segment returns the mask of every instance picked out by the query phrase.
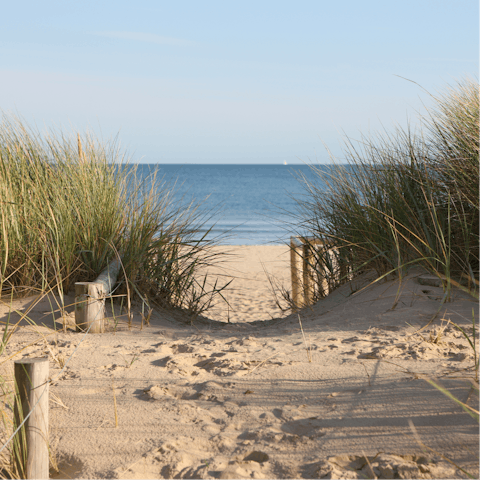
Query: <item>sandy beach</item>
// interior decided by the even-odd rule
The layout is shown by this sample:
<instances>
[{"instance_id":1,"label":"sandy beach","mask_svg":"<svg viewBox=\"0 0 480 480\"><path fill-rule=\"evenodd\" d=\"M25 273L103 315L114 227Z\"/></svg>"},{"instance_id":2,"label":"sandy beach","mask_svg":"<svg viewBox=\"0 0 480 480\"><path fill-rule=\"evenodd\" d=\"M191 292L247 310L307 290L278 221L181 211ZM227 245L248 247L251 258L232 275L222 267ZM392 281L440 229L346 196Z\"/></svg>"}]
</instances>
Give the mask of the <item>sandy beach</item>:
<instances>
[{"instance_id":1,"label":"sandy beach","mask_svg":"<svg viewBox=\"0 0 480 480\"><path fill-rule=\"evenodd\" d=\"M453 291L452 300L441 307L442 287L420 284L421 271L413 271L402 281L384 281L369 285L373 278L369 273L340 288L321 301L294 314L285 314L277 307L265 271L290 289L289 252L286 246L227 247L233 255L220 273L235 277L226 296L230 305L227 309L218 302L209 314L194 321L180 312L155 310L149 325L141 327L140 311L134 311L134 328L120 324L116 332L86 336L73 330L73 306L64 317L51 313L53 299L31 297L10 302L4 297L0 306L0 322L15 322L23 312L37 325L23 321L10 340L1 360L2 375L11 375L14 360L24 357L49 357L52 382L50 389L50 446L59 471L50 470L53 478L468 478L449 461L479 478L479 424L459 406L424 380L433 377L461 401L478 410L478 384L474 380L474 355L463 335L447 321L452 320L472 335L472 310L478 319L478 302L458 289ZM422 331L417 331L435 317L434 321Z\"/></svg>"},{"instance_id":2,"label":"sandy beach","mask_svg":"<svg viewBox=\"0 0 480 480\"><path fill-rule=\"evenodd\" d=\"M282 311L277 305L275 297L272 292L272 281L290 290L290 256L289 249L283 245L246 245L242 246L222 246L214 247L216 251L224 253L225 257L220 265L208 269L208 273L213 278L220 278L223 282L232 281L224 295L227 305L219 298L215 300L213 308L206 313L209 319L225 322L238 323L250 322L260 320L269 320L285 316ZM277 294L278 299L284 307L286 306Z\"/></svg>"}]
</instances>

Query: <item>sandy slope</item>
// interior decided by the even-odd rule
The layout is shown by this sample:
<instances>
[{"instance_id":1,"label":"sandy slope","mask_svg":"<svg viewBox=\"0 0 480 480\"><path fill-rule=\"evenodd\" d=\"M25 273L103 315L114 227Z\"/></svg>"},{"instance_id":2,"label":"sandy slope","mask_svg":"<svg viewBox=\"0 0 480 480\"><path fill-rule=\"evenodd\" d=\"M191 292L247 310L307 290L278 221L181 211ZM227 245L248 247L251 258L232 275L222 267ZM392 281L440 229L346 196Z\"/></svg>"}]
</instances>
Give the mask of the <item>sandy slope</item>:
<instances>
[{"instance_id":1,"label":"sandy slope","mask_svg":"<svg viewBox=\"0 0 480 480\"><path fill-rule=\"evenodd\" d=\"M277 245L261 246L230 246L214 247L224 255L221 265L208 269L207 273L214 279L219 278L225 283L230 280L232 281L224 295L228 305L219 299L208 313L210 319L227 322L249 322L259 320L268 320L285 316L277 306L269 278L277 284L290 288L290 258L289 249L285 246Z\"/></svg>"},{"instance_id":2,"label":"sandy slope","mask_svg":"<svg viewBox=\"0 0 480 480\"><path fill-rule=\"evenodd\" d=\"M259 258L269 270L288 281L288 251L283 247L237 247L235 291L230 294L230 324L200 319L191 326L182 315L155 311L150 326L85 337L72 331L53 333L49 302L38 303L28 316L47 325L39 330L50 335L17 355L51 357L51 442L61 469L55 478L374 478L449 478L465 476L446 461L419 446L415 438L478 476L478 424L458 406L423 380L422 375L436 376L456 397L478 409L478 392L472 386L473 357L465 339L449 324L437 338L440 327L448 318L464 326L471 325L472 307L478 316L477 302L456 290L453 301L443 306L433 325L418 334L413 333L438 311L441 288L420 285L414 273L402 283L396 308L392 308L399 289L398 282L379 283L362 290L368 278L346 285L321 302L300 312L306 339L301 333L297 314L263 322L253 321L277 316ZM22 327L13 337L3 358L39 337L34 327ZM61 376L58 361L75 353ZM114 393L118 411L118 427L115 426ZM28 305L25 300L16 302L17 309ZM6 306L0 312L0 320L6 319ZM11 360L1 366L8 372ZM221 318L219 310L212 317Z\"/></svg>"}]
</instances>

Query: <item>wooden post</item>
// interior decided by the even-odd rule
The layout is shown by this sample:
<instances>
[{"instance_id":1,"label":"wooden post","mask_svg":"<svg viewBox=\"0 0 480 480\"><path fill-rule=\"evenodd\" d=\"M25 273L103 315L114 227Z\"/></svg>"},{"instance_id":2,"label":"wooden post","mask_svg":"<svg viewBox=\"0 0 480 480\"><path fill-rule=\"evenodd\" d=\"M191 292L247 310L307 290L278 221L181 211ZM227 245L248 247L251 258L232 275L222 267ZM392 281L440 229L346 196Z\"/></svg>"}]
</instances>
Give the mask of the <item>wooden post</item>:
<instances>
[{"instance_id":1,"label":"wooden post","mask_svg":"<svg viewBox=\"0 0 480 480\"><path fill-rule=\"evenodd\" d=\"M314 237L294 237L292 236L290 240L291 269L292 287L292 298L294 305L298 308L312 304L316 289L316 285L318 285L320 297L323 289L325 296L328 292L328 282L324 275L322 275L323 268L320 264L314 268L313 261L315 256L313 250L318 244L322 248L326 248L328 244ZM297 264L301 259L301 263L302 274L300 274ZM315 270L318 277L315 282ZM325 252L325 255L329 253Z\"/></svg>"},{"instance_id":2,"label":"wooden post","mask_svg":"<svg viewBox=\"0 0 480 480\"><path fill-rule=\"evenodd\" d=\"M110 295L111 292L117 280L118 275L121 265L120 261L117 259L115 259L103 270L93 283L102 284L106 295Z\"/></svg>"},{"instance_id":3,"label":"wooden post","mask_svg":"<svg viewBox=\"0 0 480 480\"><path fill-rule=\"evenodd\" d=\"M86 331L92 325L89 331L91 333L104 333L105 329L105 297L110 294L116 282L121 265L119 260L115 259L103 270L94 282L75 282L75 320L77 332Z\"/></svg>"},{"instance_id":4,"label":"wooden post","mask_svg":"<svg viewBox=\"0 0 480 480\"><path fill-rule=\"evenodd\" d=\"M292 294L292 300L295 308L299 308L303 306L302 304L301 293L300 277L297 265L298 265L300 258L299 250L300 244L296 237L292 236L290 240L290 254L291 272Z\"/></svg>"},{"instance_id":5,"label":"wooden post","mask_svg":"<svg viewBox=\"0 0 480 480\"><path fill-rule=\"evenodd\" d=\"M312 274L313 269L311 264L313 256L312 250L312 246L308 239L303 239L304 241L302 250L303 264L303 288L304 306L311 305L313 301L314 291L313 275Z\"/></svg>"},{"instance_id":6,"label":"wooden post","mask_svg":"<svg viewBox=\"0 0 480 480\"><path fill-rule=\"evenodd\" d=\"M30 479L49 479L48 427L49 407L48 387L49 363L48 358L34 358L14 361L14 369L17 392L14 414L16 429L34 407L33 411L17 434L14 439L14 461L18 470L19 478Z\"/></svg>"},{"instance_id":7,"label":"wooden post","mask_svg":"<svg viewBox=\"0 0 480 480\"><path fill-rule=\"evenodd\" d=\"M82 282L75 282L75 320L77 332L86 331L91 326L89 333L104 333L105 329L105 316L104 311L105 305L104 301L105 295L105 288L102 283Z\"/></svg>"},{"instance_id":8,"label":"wooden post","mask_svg":"<svg viewBox=\"0 0 480 480\"><path fill-rule=\"evenodd\" d=\"M340 278L340 272L339 268L340 268L338 259L339 257L339 253L337 248L334 248L329 251L330 255L331 262L333 269L333 275L328 284L329 294L335 286L339 284Z\"/></svg>"},{"instance_id":9,"label":"wooden post","mask_svg":"<svg viewBox=\"0 0 480 480\"><path fill-rule=\"evenodd\" d=\"M323 298L327 296L329 292L329 284L325 274L326 274L326 262L328 262L327 258L330 254L323 242L319 242L320 247L319 258L319 264L317 267L317 277L318 293L319 297Z\"/></svg>"}]
</instances>

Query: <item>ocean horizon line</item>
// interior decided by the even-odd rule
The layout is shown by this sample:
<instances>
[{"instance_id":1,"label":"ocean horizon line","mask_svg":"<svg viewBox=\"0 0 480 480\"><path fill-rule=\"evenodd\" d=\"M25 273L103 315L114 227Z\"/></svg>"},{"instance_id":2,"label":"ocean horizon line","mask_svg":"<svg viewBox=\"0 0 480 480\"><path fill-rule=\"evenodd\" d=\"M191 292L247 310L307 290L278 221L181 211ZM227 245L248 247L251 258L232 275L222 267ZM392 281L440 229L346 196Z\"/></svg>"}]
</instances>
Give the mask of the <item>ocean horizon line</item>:
<instances>
[{"instance_id":1,"label":"ocean horizon line","mask_svg":"<svg viewBox=\"0 0 480 480\"><path fill-rule=\"evenodd\" d=\"M289 163L285 164L281 163L195 163L191 162L179 163L143 162L127 162L127 164L146 165L157 165L180 166L186 165L207 166L288 166L327 166L350 165L347 163Z\"/></svg>"}]
</instances>

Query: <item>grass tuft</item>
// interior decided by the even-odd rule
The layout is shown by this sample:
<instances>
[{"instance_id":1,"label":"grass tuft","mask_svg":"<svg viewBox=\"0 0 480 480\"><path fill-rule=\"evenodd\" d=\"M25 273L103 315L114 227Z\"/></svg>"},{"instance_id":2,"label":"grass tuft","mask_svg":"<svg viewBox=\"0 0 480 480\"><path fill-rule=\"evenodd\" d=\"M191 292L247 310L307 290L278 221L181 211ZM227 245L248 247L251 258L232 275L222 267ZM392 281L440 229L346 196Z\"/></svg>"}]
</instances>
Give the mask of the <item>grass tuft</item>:
<instances>
[{"instance_id":1,"label":"grass tuft","mask_svg":"<svg viewBox=\"0 0 480 480\"><path fill-rule=\"evenodd\" d=\"M355 142L347 138L345 145L346 165L312 166L310 174L299 177L305 188L305 195L297 199L298 208L295 217L302 233L320 239L329 248L312 250L313 266L317 272L317 298L322 296L324 280L328 279L330 290L367 270L374 269L380 279L392 274L401 278L410 267L419 266L441 279L445 293L445 301L449 301L452 286L460 288L478 298L479 274L479 103L478 83L466 78L442 95L434 97L435 106L421 118L421 128L417 131L397 128L393 134L384 133Z\"/></svg>"},{"instance_id":2,"label":"grass tuft","mask_svg":"<svg viewBox=\"0 0 480 480\"><path fill-rule=\"evenodd\" d=\"M25 295L55 288L60 300L59 308L64 308L63 297L77 281L92 281L120 251L124 282L116 293L138 298L149 309L152 304L185 308L197 314L204 312L211 305L213 297L222 292L222 287L198 276L199 270L219 260L219 253L211 250L216 240L208 240L201 229L213 212L204 212L198 204L174 200L174 187L164 184L155 170L148 179L140 178L135 166L129 164L125 153L120 150L116 141L102 142L90 135L69 137L62 132L53 132L45 136L26 126L21 119L3 114L0 123L0 295Z\"/></svg>"},{"instance_id":3,"label":"grass tuft","mask_svg":"<svg viewBox=\"0 0 480 480\"><path fill-rule=\"evenodd\" d=\"M468 78L458 82L443 94L433 97L434 105L421 119L421 128L417 131L397 128L393 134L384 133L355 142L347 138L345 145L346 164L311 168L310 174L298 177L305 189L305 195L297 199L298 210L294 217L302 234L322 241L326 248L316 250L312 245L311 266L317 271L316 300L324 296L324 284L327 279L330 291L367 270L376 271L376 281L389 276L398 277L400 286L403 277L412 266L421 267L441 280L444 292L441 304L451 299L452 286L460 289L478 299L479 273L479 83ZM478 391L478 359L475 315L472 311L472 336L452 321L434 330L426 341L440 345L446 327L450 323L464 335L473 351L475 380L472 388ZM479 412L457 398L435 380L423 377L426 381L453 401L478 422ZM420 447L437 453L422 443L411 421L412 430ZM449 459L439 454L469 477L474 477ZM420 332L435 319L437 312L427 324L415 333ZM334 254L334 261L329 260L328 254ZM398 302L398 293L393 306Z\"/></svg>"},{"instance_id":4,"label":"grass tuft","mask_svg":"<svg viewBox=\"0 0 480 480\"><path fill-rule=\"evenodd\" d=\"M0 304L10 306L0 339L0 355L8 351L7 346L21 322L34 325L28 314L43 298L49 301L54 324L57 312L66 319L65 294L72 290L76 281L92 281L114 258L120 258L122 270L121 281L108 301L126 298L129 320L131 300L141 301L142 323L149 324L154 306L187 309L196 317L210 307L216 295L221 295L225 285L211 282L205 268L222 259L218 249L212 249L220 239L208 240L203 226L215 212L204 212L197 203L176 200L174 187L164 184L155 170L147 180L139 176L135 166L129 164L125 154L119 150L116 140L104 143L90 135L68 136L61 132L53 132L43 136L37 131L28 127L20 118L0 113ZM17 427L13 416L15 391L11 368L13 359L32 344L44 343L51 358L63 371L75 352L68 358L58 353L55 343L47 341L47 335L35 328L39 338L0 360L1 432L0 478L23 478L14 461L16 440L6 443ZM33 294L37 296L26 311L18 311L12 308L14 298ZM115 422L118 427L118 414L114 386L112 382ZM50 444L52 468L59 469ZM51 394L54 403L67 408L60 399ZM125 364L129 368L139 358L135 356ZM10 320L13 313L18 318L14 323Z\"/></svg>"}]
</instances>

